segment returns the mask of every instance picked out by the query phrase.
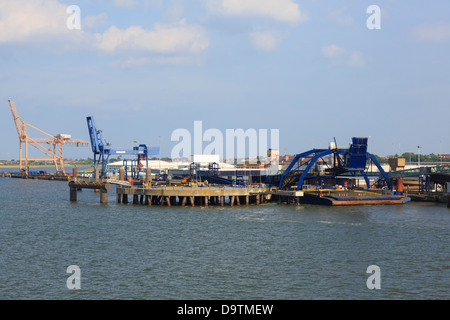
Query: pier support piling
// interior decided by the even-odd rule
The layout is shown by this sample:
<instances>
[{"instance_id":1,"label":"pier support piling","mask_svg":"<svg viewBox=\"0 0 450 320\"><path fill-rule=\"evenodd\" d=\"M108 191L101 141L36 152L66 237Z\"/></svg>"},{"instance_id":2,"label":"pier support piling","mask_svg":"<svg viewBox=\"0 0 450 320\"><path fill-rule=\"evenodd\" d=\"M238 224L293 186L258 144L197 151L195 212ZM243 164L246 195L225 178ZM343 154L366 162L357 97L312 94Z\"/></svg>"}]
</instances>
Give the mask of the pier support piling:
<instances>
[{"instance_id":1,"label":"pier support piling","mask_svg":"<svg viewBox=\"0 0 450 320\"><path fill-rule=\"evenodd\" d=\"M107 191L103 189L100 189L100 203L103 204L107 204L108 200L106 199L108 199L107 195Z\"/></svg>"},{"instance_id":2,"label":"pier support piling","mask_svg":"<svg viewBox=\"0 0 450 320\"><path fill-rule=\"evenodd\" d=\"M146 169L145 182L146 183L148 184L152 179L151 178L151 169Z\"/></svg>"},{"instance_id":3,"label":"pier support piling","mask_svg":"<svg viewBox=\"0 0 450 320\"><path fill-rule=\"evenodd\" d=\"M75 188L70 188L70 201L76 202L77 200L77 189Z\"/></svg>"},{"instance_id":4,"label":"pier support piling","mask_svg":"<svg viewBox=\"0 0 450 320\"><path fill-rule=\"evenodd\" d=\"M94 181L96 182L88 181L71 181L69 182L70 194L70 201L77 201L77 191L83 189L94 189L94 191L99 190L100 192L100 203L105 204L103 203L107 203L107 191L111 188L111 184L107 183L100 182Z\"/></svg>"}]
</instances>

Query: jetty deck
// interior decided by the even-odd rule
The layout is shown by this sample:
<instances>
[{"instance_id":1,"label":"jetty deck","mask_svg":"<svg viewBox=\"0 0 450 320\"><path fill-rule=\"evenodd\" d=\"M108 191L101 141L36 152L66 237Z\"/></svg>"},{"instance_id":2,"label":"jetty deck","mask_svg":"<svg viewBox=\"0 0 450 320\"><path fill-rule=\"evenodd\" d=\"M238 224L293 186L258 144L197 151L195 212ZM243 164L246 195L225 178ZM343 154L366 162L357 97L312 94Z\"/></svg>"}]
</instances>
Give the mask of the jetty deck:
<instances>
[{"instance_id":1,"label":"jetty deck","mask_svg":"<svg viewBox=\"0 0 450 320\"><path fill-rule=\"evenodd\" d=\"M117 186L116 190L117 196L117 203L129 203L128 195L132 196L132 204L160 205L164 205L168 206L177 205L183 206L188 205L193 206L200 205L204 206L213 205L218 205L223 206L226 204L231 206L245 204L259 204L270 199L270 192L269 187L263 186L247 186L243 187L237 186L130 186Z\"/></svg>"}]
</instances>

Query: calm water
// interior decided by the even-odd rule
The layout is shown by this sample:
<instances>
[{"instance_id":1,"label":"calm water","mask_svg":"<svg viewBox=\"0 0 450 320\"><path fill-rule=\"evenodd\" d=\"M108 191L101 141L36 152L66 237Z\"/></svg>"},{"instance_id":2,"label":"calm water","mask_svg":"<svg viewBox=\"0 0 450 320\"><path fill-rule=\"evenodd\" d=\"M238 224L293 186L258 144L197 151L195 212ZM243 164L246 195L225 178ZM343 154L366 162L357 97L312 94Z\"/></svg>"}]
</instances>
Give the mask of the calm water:
<instances>
[{"instance_id":1,"label":"calm water","mask_svg":"<svg viewBox=\"0 0 450 320\"><path fill-rule=\"evenodd\" d=\"M0 177L0 299L290 299L450 299L450 210L442 204L410 203L404 206L372 206L341 208L268 204L258 206L190 208L131 205L117 205L114 188L109 193L109 205L99 205L99 195L90 190L79 191L77 203L70 203L68 182L27 180ZM81 270L81 290L69 290L65 283L70 274L65 272L69 265L78 265ZM369 290L365 284L369 275L366 271L369 265L378 265L381 271L381 289Z\"/></svg>"}]
</instances>

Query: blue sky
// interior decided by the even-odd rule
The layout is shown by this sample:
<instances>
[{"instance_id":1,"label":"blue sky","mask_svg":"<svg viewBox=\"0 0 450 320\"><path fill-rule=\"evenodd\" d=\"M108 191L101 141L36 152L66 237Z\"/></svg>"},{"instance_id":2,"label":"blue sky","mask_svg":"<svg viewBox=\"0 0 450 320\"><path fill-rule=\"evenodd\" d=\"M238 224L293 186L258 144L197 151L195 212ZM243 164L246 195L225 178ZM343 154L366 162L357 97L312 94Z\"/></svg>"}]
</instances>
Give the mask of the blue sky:
<instances>
[{"instance_id":1,"label":"blue sky","mask_svg":"<svg viewBox=\"0 0 450 320\"><path fill-rule=\"evenodd\" d=\"M0 159L18 159L18 139L7 99L13 100L22 119L52 134L67 133L76 138L89 140L85 116L93 115L98 127L115 148L131 148L134 141L156 147L160 135L162 156L168 156L176 143L169 138L175 129L185 128L193 132L194 120L202 120L203 128L232 129L280 129L280 153L296 154L314 147L326 148L335 136L339 145L348 145L352 136L369 136L369 152L381 155L417 151L417 145L422 146L421 153L450 153L449 123L450 115L450 1L436 0L431 2L398 0L345 1L289 0L146 0L116 0L82 1L44 0L12 1L0 0L0 103L0 132L2 136ZM381 30L369 30L366 25L369 5L378 5L381 10ZM66 23L69 16L65 9L75 4L81 9L81 30L69 30ZM90 148L68 147L65 156L75 158L92 157Z\"/></svg>"}]
</instances>

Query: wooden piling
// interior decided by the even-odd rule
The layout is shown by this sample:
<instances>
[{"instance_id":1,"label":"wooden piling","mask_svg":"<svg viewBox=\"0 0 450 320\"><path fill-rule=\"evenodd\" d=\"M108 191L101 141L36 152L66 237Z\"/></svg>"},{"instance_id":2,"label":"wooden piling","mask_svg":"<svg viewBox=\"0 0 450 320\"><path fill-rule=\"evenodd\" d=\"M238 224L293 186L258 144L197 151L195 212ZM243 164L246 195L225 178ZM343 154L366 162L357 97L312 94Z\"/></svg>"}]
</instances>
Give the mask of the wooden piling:
<instances>
[{"instance_id":1,"label":"wooden piling","mask_svg":"<svg viewBox=\"0 0 450 320\"><path fill-rule=\"evenodd\" d=\"M70 188L70 201L77 201L77 189L75 188Z\"/></svg>"},{"instance_id":2,"label":"wooden piling","mask_svg":"<svg viewBox=\"0 0 450 320\"><path fill-rule=\"evenodd\" d=\"M103 189L100 189L100 203L103 204L107 204L108 199L107 196L107 191Z\"/></svg>"},{"instance_id":3,"label":"wooden piling","mask_svg":"<svg viewBox=\"0 0 450 320\"><path fill-rule=\"evenodd\" d=\"M70 200L73 201L77 201L77 191L83 189L90 189L99 190L100 192L100 203L107 203L107 191L111 188L111 184L97 181L94 182L90 181L71 181L69 182L70 194Z\"/></svg>"}]
</instances>

